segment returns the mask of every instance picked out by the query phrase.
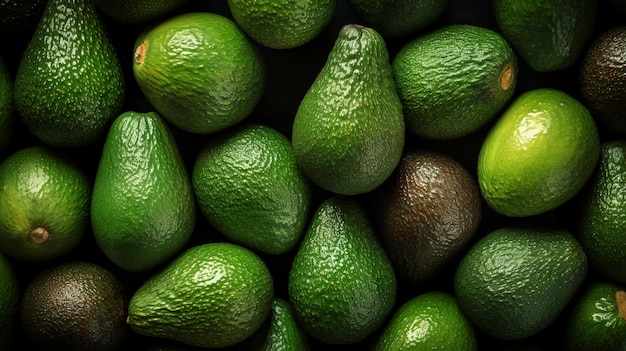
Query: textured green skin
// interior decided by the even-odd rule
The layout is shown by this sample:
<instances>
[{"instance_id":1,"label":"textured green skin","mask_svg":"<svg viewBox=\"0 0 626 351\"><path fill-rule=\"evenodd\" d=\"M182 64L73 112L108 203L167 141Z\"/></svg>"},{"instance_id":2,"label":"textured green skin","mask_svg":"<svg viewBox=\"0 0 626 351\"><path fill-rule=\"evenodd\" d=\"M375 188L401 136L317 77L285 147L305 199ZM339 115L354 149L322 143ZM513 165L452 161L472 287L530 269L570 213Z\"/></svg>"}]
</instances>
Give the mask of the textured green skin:
<instances>
[{"instance_id":1,"label":"textured green skin","mask_svg":"<svg viewBox=\"0 0 626 351\"><path fill-rule=\"evenodd\" d=\"M416 38L405 44L393 59L392 67L398 93L403 105L407 129L416 135L428 139L451 139L466 136L475 132L492 120L506 106L513 96L517 81L517 58L510 46L500 34L483 27L462 24L444 26L434 31ZM512 71L512 80L505 90L501 85L501 76L509 67Z\"/></svg>"},{"instance_id":2,"label":"textured green skin","mask_svg":"<svg viewBox=\"0 0 626 351\"><path fill-rule=\"evenodd\" d=\"M0 248L11 257L23 261L47 261L67 254L79 244L89 229L89 215L91 184L82 168L61 151L47 146L31 146L9 155L0 165ZM42 243L35 243L28 240L29 232L38 227L44 227L49 233L49 239Z\"/></svg>"},{"instance_id":3,"label":"textured green skin","mask_svg":"<svg viewBox=\"0 0 626 351\"><path fill-rule=\"evenodd\" d=\"M590 110L594 118L609 128L626 135L626 102L623 97L626 93L626 26L616 28L613 28L602 33L591 43L583 57L580 67L580 90L583 101Z\"/></svg>"},{"instance_id":4,"label":"textured green skin","mask_svg":"<svg viewBox=\"0 0 626 351\"><path fill-rule=\"evenodd\" d=\"M161 115L174 125L186 131L201 134L214 133L240 122L250 114L260 99L265 89L265 68L262 56L257 49L235 22L217 13L187 13L168 19L140 34L135 45L135 54L142 43L147 45L143 61L134 61L133 70L136 80L147 99Z\"/></svg>"},{"instance_id":5,"label":"textured green skin","mask_svg":"<svg viewBox=\"0 0 626 351\"><path fill-rule=\"evenodd\" d=\"M103 149L94 184L91 206L91 219L94 236L99 246L108 258L118 266L129 271L143 271L153 268L169 259L183 247L192 234L196 220L195 201L190 179L175 141L165 121L155 113L125 112L114 121L108 134Z\"/></svg>"},{"instance_id":6,"label":"textured green skin","mask_svg":"<svg viewBox=\"0 0 626 351\"><path fill-rule=\"evenodd\" d=\"M302 0L298 1L290 0L228 0L228 6L234 19L243 30L254 40L264 46L277 49L288 49L297 47L305 44L316 38L328 25L332 19L337 5L337 0Z\"/></svg>"},{"instance_id":7,"label":"textured green skin","mask_svg":"<svg viewBox=\"0 0 626 351\"><path fill-rule=\"evenodd\" d=\"M566 332L564 340L565 350L570 351L585 351L590 350L605 351L624 350L626 346L626 320L619 314L615 293L623 289L608 281L595 281L586 287L584 292L572 304L570 315L567 317Z\"/></svg>"},{"instance_id":8,"label":"textured green skin","mask_svg":"<svg viewBox=\"0 0 626 351\"><path fill-rule=\"evenodd\" d=\"M10 346L13 340L13 335L14 327L18 311L18 307L20 296L20 288L17 275L11 262L4 253L0 253L0 348L3 350L10 350Z\"/></svg>"},{"instance_id":9,"label":"textured green skin","mask_svg":"<svg viewBox=\"0 0 626 351\"><path fill-rule=\"evenodd\" d=\"M14 84L14 97L16 109L27 128L37 137L47 144L62 147L78 147L93 143L106 133L111 121L120 113L124 101L125 83L118 57L92 1L76 0L50 0L34 33L20 61Z\"/></svg>"},{"instance_id":10,"label":"textured green skin","mask_svg":"<svg viewBox=\"0 0 626 351\"><path fill-rule=\"evenodd\" d=\"M385 42L375 30L355 25L346 25L341 30L324 66L303 98L295 116L292 128L292 141L296 159L305 173L314 183L331 192L346 195L354 195L368 192L379 186L392 172L400 160L405 140L404 118L400 101L395 88Z\"/></svg>"},{"instance_id":11,"label":"textured green skin","mask_svg":"<svg viewBox=\"0 0 626 351\"><path fill-rule=\"evenodd\" d=\"M426 28L442 16L447 7L450 0L348 0L351 9L364 24L375 29L385 37L397 37L410 35Z\"/></svg>"},{"instance_id":12,"label":"textured green skin","mask_svg":"<svg viewBox=\"0 0 626 351\"><path fill-rule=\"evenodd\" d=\"M14 129L15 117L15 106L13 100L13 79L10 74L3 58L0 56L0 152L4 149L10 141L12 137L12 133Z\"/></svg>"},{"instance_id":13,"label":"textured green skin","mask_svg":"<svg viewBox=\"0 0 626 351\"><path fill-rule=\"evenodd\" d=\"M389 181L376 191L380 199L376 204L379 217L379 237L396 269L398 280L412 287L416 288L430 281L455 259L460 252L471 241L479 226L482 215L481 196L476 179L458 162L445 154L429 151L411 151L405 153L392 177Z\"/></svg>"},{"instance_id":14,"label":"textured green skin","mask_svg":"<svg viewBox=\"0 0 626 351\"><path fill-rule=\"evenodd\" d=\"M591 266L601 275L622 284L626 284L626 242L625 238L626 222L626 195L623 190L626 185L626 141L617 140L603 143L601 147L600 156L596 172L590 182L590 187L583 201L578 233L579 240L587 252Z\"/></svg>"},{"instance_id":15,"label":"textured green skin","mask_svg":"<svg viewBox=\"0 0 626 351\"><path fill-rule=\"evenodd\" d=\"M192 185L202 214L220 232L231 240L258 251L271 254L281 254L293 249L304 233L308 224L311 195L310 183L298 167L289 140L274 129L259 124L235 129L231 132L216 137L201 149L196 159L192 175Z\"/></svg>"},{"instance_id":16,"label":"textured green skin","mask_svg":"<svg viewBox=\"0 0 626 351\"><path fill-rule=\"evenodd\" d=\"M358 342L369 336L381 326L391 311L395 303L397 286L393 267L378 239L365 211L353 198L337 195L326 199L317 210L293 261L288 280L288 295L296 319L303 330L309 335L325 343L332 344L348 344Z\"/></svg>"},{"instance_id":17,"label":"textured green skin","mask_svg":"<svg viewBox=\"0 0 626 351\"><path fill-rule=\"evenodd\" d=\"M554 0L550 1L536 0L493 0L493 12L500 31L523 60L533 69L540 72L554 71L571 67L580 56L593 32L596 18L598 0Z\"/></svg>"},{"instance_id":18,"label":"textured green skin","mask_svg":"<svg viewBox=\"0 0 626 351\"><path fill-rule=\"evenodd\" d=\"M148 280L135 292L131 299L128 311L130 328L140 335L163 338L177 341L190 345L211 348L222 348L241 342L258 330L271 312L274 291L272 277L265 263L251 251L239 245L228 243L209 243L192 247L170 262L164 269Z\"/></svg>"},{"instance_id":19,"label":"textured green skin","mask_svg":"<svg viewBox=\"0 0 626 351\"><path fill-rule=\"evenodd\" d=\"M477 350L477 341L473 326L461 310L454 296L449 293L440 291L430 291L412 298L400 306L394 313L373 346L372 351L391 351L402 350L406 351L433 350L444 350L467 351Z\"/></svg>"},{"instance_id":20,"label":"textured green skin","mask_svg":"<svg viewBox=\"0 0 626 351\"><path fill-rule=\"evenodd\" d=\"M188 0L99 0L93 0L96 6L106 15L121 23L135 24L144 23L151 20L154 20L171 13L188 2Z\"/></svg>"},{"instance_id":21,"label":"textured green skin","mask_svg":"<svg viewBox=\"0 0 626 351\"><path fill-rule=\"evenodd\" d=\"M577 194L592 175L599 157L600 147L599 134L592 116L584 105L572 97L558 90L542 88L529 91L518 97L507 109L493 127L485 139L478 156L477 175L480 189L488 205L496 211L507 216L524 217L543 213L559 206L569 200Z\"/></svg>"},{"instance_id":22,"label":"textured green skin","mask_svg":"<svg viewBox=\"0 0 626 351\"><path fill-rule=\"evenodd\" d=\"M293 311L289 302L281 298L274 298L272 302L272 312L271 316L250 340L250 343L246 349L252 351L309 351L309 347L306 334L300 328L293 314Z\"/></svg>"},{"instance_id":23,"label":"textured green skin","mask_svg":"<svg viewBox=\"0 0 626 351\"><path fill-rule=\"evenodd\" d=\"M68 261L42 271L29 282L22 295L19 307L20 325L27 343L38 349L56 351L114 351L119 349L127 335L126 315L128 303L128 299L122 283L114 274L101 266L91 262L77 261Z\"/></svg>"},{"instance_id":24,"label":"textured green skin","mask_svg":"<svg viewBox=\"0 0 626 351\"><path fill-rule=\"evenodd\" d=\"M569 232L562 230L515 228L501 228L489 233L472 246L458 265L454 278L454 290L461 308L476 327L496 338L508 340L518 340L535 335L551 324L562 312L578 290L586 276L587 270L587 258L580 244Z\"/></svg>"}]
</instances>

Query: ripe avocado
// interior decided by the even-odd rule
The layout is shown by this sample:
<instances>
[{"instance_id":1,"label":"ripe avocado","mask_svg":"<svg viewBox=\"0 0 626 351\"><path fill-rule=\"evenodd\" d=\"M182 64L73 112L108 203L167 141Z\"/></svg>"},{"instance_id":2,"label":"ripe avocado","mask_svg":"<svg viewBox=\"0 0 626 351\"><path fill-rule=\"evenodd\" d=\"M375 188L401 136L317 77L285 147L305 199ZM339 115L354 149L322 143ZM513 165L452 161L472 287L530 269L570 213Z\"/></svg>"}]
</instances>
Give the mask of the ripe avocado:
<instances>
[{"instance_id":1,"label":"ripe avocado","mask_svg":"<svg viewBox=\"0 0 626 351\"><path fill-rule=\"evenodd\" d=\"M626 49L626 26L608 29L595 38L585 53L581 63L579 77L580 89L582 100L588 107L597 121L607 127L622 134L626 134Z\"/></svg>"},{"instance_id":2,"label":"ripe avocado","mask_svg":"<svg viewBox=\"0 0 626 351\"><path fill-rule=\"evenodd\" d=\"M413 150L405 153L398 167L388 182L375 191L379 200L375 204L378 215L379 237L396 269L398 280L412 288L416 288L430 282L437 274L441 272L472 239L480 223L482 212L481 197L477 182L473 175L454 159L440 152L425 150Z\"/></svg>"},{"instance_id":3,"label":"ripe avocado","mask_svg":"<svg viewBox=\"0 0 626 351\"><path fill-rule=\"evenodd\" d=\"M126 322L128 299L122 283L112 272L97 264L85 261L67 261L42 270L29 282L22 295L19 307L19 316L26 343L38 350L107 351L116 351L129 334Z\"/></svg>"}]
</instances>

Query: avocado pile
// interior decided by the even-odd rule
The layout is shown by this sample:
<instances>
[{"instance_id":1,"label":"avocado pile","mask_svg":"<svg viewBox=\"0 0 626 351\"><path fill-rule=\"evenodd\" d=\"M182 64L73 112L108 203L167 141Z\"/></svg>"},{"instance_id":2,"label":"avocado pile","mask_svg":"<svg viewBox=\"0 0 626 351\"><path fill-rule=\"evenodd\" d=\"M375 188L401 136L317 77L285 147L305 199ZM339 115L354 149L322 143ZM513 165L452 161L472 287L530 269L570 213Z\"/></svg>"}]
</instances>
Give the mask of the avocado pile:
<instances>
[{"instance_id":1,"label":"avocado pile","mask_svg":"<svg viewBox=\"0 0 626 351\"><path fill-rule=\"evenodd\" d=\"M626 344L626 66L626 1L408 0L4 0L0 6L0 148L0 350L341 350L349 347L362 350L623 350Z\"/></svg>"}]
</instances>

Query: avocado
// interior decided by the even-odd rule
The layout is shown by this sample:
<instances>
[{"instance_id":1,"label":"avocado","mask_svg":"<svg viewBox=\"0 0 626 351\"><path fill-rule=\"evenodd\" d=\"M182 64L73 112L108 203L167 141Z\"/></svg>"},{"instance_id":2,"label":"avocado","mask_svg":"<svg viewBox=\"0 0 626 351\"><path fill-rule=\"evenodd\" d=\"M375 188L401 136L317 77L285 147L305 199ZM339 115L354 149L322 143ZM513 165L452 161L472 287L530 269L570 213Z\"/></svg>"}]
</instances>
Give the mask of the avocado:
<instances>
[{"instance_id":1,"label":"avocado","mask_svg":"<svg viewBox=\"0 0 626 351\"><path fill-rule=\"evenodd\" d=\"M196 208L190 177L180 151L167 123L155 112L144 112L126 111L115 119L106 137L95 176L91 201L91 221L94 237L99 247L112 262L125 270L136 272L149 270L165 262L181 250L192 234L196 221Z\"/></svg>"},{"instance_id":2,"label":"avocado","mask_svg":"<svg viewBox=\"0 0 626 351\"><path fill-rule=\"evenodd\" d=\"M404 118L400 101L396 91L385 41L376 30L358 25L345 25L341 29L324 65L301 101L294 118L291 137L296 158L303 171L315 184L328 191L343 195L355 195L368 192L379 186L392 172L400 160L405 140Z\"/></svg>"},{"instance_id":3,"label":"avocado","mask_svg":"<svg viewBox=\"0 0 626 351\"><path fill-rule=\"evenodd\" d=\"M10 346L16 338L14 337L15 327L18 315L18 307L21 296L21 288L16 269L13 263L5 254L0 252L0 349L5 350L10 350Z\"/></svg>"},{"instance_id":4,"label":"avocado","mask_svg":"<svg viewBox=\"0 0 626 351\"><path fill-rule=\"evenodd\" d=\"M267 47L277 49L290 49L301 46L317 38L329 24L333 18L337 4L337 0L305 0L301 1L283 0L268 1L264 0L228 0L227 4L231 14L239 26L256 42Z\"/></svg>"},{"instance_id":5,"label":"avocado","mask_svg":"<svg viewBox=\"0 0 626 351\"><path fill-rule=\"evenodd\" d=\"M0 248L13 259L26 262L37 262L50 261L68 254L75 249L90 232L89 214L92 184L83 167L67 152L45 145L27 147L14 152L5 158L0 165Z\"/></svg>"},{"instance_id":6,"label":"avocado","mask_svg":"<svg viewBox=\"0 0 626 351\"><path fill-rule=\"evenodd\" d=\"M45 143L59 147L77 147L90 145L101 139L112 121L121 111L125 97L125 81L116 51L97 10L92 1L60 0L49 0L34 33L21 57L15 78L14 89L15 107L22 121L31 133Z\"/></svg>"},{"instance_id":7,"label":"avocado","mask_svg":"<svg viewBox=\"0 0 626 351\"><path fill-rule=\"evenodd\" d=\"M579 81L582 100L590 110L595 119L604 126L619 133L626 134L626 88L626 52L624 48L626 44L626 26L621 26L604 31L595 38L585 52L580 66Z\"/></svg>"},{"instance_id":8,"label":"avocado","mask_svg":"<svg viewBox=\"0 0 626 351\"><path fill-rule=\"evenodd\" d=\"M394 57L392 64L393 75L404 112L408 130L419 137L432 140L453 139L467 136L477 131L494 119L513 97L517 83L517 56L508 43L499 33L484 27L466 24L453 24L440 27L406 42Z\"/></svg>"},{"instance_id":9,"label":"avocado","mask_svg":"<svg viewBox=\"0 0 626 351\"><path fill-rule=\"evenodd\" d=\"M272 301L271 317L267 318L263 326L250 338L246 350L253 351L307 351L310 349L308 343L307 335L303 332L295 319L292 308L288 301L279 297L275 297Z\"/></svg>"},{"instance_id":10,"label":"avocado","mask_svg":"<svg viewBox=\"0 0 626 351\"><path fill-rule=\"evenodd\" d=\"M532 69L538 72L548 72L566 69L571 67L575 64L591 37L595 27L597 16L598 0L555 0L551 1L535 0L493 0L492 5L497 27L502 34L510 43L522 60Z\"/></svg>"},{"instance_id":11,"label":"avocado","mask_svg":"<svg viewBox=\"0 0 626 351\"><path fill-rule=\"evenodd\" d=\"M131 297L128 310L128 322L132 330L140 335L177 341L188 345L209 348L222 348L240 343L256 332L270 315L274 291L273 280L270 272L263 260L253 252L239 245L226 242L210 242L191 247L169 262L167 266L157 272L140 286Z\"/></svg>"},{"instance_id":12,"label":"avocado","mask_svg":"<svg viewBox=\"0 0 626 351\"><path fill-rule=\"evenodd\" d=\"M126 322L128 298L121 280L109 270L98 264L85 261L66 261L41 270L28 283L21 297L19 308L19 318L25 344L37 350L108 351L118 350L129 334Z\"/></svg>"},{"instance_id":13,"label":"avocado","mask_svg":"<svg viewBox=\"0 0 626 351\"><path fill-rule=\"evenodd\" d=\"M450 0L440 0L436 1L428 0L348 0L349 6L361 23L377 30L383 37L390 38L408 37L415 34L431 25L443 15L449 4Z\"/></svg>"},{"instance_id":14,"label":"avocado","mask_svg":"<svg viewBox=\"0 0 626 351\"><path fill-rule=\"evenodd\" d=\"M447 291L432 290L415 296L404 302L398 307L375 341L372 351L421 350L440 350L473 351L477 350L477 337L472 324L459 306L455 296Z\"/></svg>"},{"instance_id":15,"label":"avocado","mask_svg":"<svg viewBox=\"0 0 626 351\"><path fill-rule=\"evenodd\" d=\"M399 281L414 290L431 282L460 255L461 251L472 241L481 221L482 213L481 197L476 179L466 168L453 158L439 151L427 150L412 150L405 153L392 177L382 186L375 190L377 197L374 205L377 213L379 238L394 265Z\"/></svg>"},{"instance_id":16,"label":"avocado","mask_svg":"<svg viewBox=\"0 0 626 351\"><path fill-rule=\"evenodd\" d=\"M223 235L233 241L258 251L270 254L283 254L295 248L305 231L309 218L309 211L311 200L311 184L298 167L289 139L274 129L264 125L252 124L234 128L216 136L199 150L193 167L192 182L194 193L203 216Z\"/></svg>"},{"instance_id":17,"label":"avocado","mask_svg":"<svg viewBox=\"0 0 626 351\"><path fill-rule=\"evenodd\" d=\"M572 233L564 229L543 227L501 227L488 233L471 246L458 265L453 280L455 294L462 310L479 330L496 339L509 340L518 340L531 337L545 329L555 321L573 298L587 276L587 257L580 244Z\"/></svg>"},{"instance_id":18,"label":"avocado","mask_svg":"<svg viewBox=\"0 0 626 351\"><path fill-rule=\"evenodd\" d=\"M215 13L205 12L192 12L173 16L144 29L136 39L132 69L136 81L145 97L158 113L176 127L188 132L199 134L215 133L241 122L251 114L265 91L266 70L264 58L254 43L232 19Z\"/></svg>"},{"instance_id":19,"label":"avocado","mask_svg":"<svg viewBox=\"0 0 626 351\"><path fill-rule=\"evenodd\" d=\"M378 239L374 228L363 206L352 197L341 195L332 195L320 204L294 257L288 278L288 296L297 322L308 335L326 344L344 345L359 342L371 335L382 326L395 304L397 287L394 269L386 253Z\"/></svg>"},{"instance_id":20,"label":"avocado","mask_svg":"<svg viewBox=\"0 0 626 351\"><path fill-rule=\"evenodd\" d=\"M14 81L12 76L3 57L0 56L0 153L11 141L14 130L15 118L15 106L13 100L13 89Z\"/></svg>"},{"instance_id":21,"label":"avocado","mask_svg":"<svg viewBox=\"0 0 626 351\"><path fill-rule=\"evenodd\" d=\"M588 255L590 264L594 272L617 283L626 284L626 243L624 239L626 204L623 200L624 196L623 190L626 185L626 140L612 140L601 143L600 158L594 174L581 197L581 203L579 220L577 224L577 236Z\"/></svg>"},{"instance_id":22,"label":"avocado","mask_svg":"<svg viewBox=\"0 0 626 351\"><path fill-rule=\"evenodd\" d=\"M596 279L590 282L581 292L572 303L568 314L564 318L565 335L563 344L566 351L583 351L590 350L605 351L622 350L626 344L626 291L623 286L615 284L609 281Z\"/></svg>"},{"instance_id":23,"label":"avocado","mask_svg":"<svg viewBox=\"0 0 626 351\"><path fill-rule=\"evenodd\" d=\"M173 12L186 4L189 0L94 0L95 6L107 16L119 22L127 24L141 24L161 18Z\"/></svg>"}]
</instances>

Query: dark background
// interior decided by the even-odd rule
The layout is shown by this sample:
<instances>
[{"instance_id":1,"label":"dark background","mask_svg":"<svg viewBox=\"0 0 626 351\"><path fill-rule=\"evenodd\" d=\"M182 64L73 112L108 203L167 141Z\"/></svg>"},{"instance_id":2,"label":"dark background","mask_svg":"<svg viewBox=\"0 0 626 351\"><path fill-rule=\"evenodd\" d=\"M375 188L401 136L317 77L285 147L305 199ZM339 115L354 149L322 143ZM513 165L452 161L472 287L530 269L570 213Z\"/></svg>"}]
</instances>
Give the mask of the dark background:
<instances>
[{"instance_id":1,"label":"dark background","mask_svg":"<svg viewBox=\"0 0 626 351\"><path fill-rule=\"evenodd\" d=\"M323 65L341 27L346 24L360 22L351 12L346 0L340 0L333 21L319 37L307 44L297 48L285 50L271 49L259 46L265 59L268 80L265 95L245 123L265 123L290 137L292 121L301 99ZM67 256L51 262L37 264L14 261L22 289L39 270L73 259L95 262L112 271L124 283L129 295L155 271L136 273L125 272L110 263L101 252L91 237L87 236L78 248ZM132 25L119 23L102 15L122 63L127 82L126 111L148 112L152 110L132 77L133 46L137 37L149 24ZM459 23L478 25L498 31L489 0L450 0L447 10L438 21L421 31L406 37L387 39L390 58L409 40L429 30L443 25ZM574 230L578 197L558 208L537 216L522 219L506 218L495 213L483 204L483 219L476 236L480 237L492 230L505 225L529 225L536 224L556 226ZM469 136L449 141L425 141L407 133L406 149L428 148L446 153L462 163L468 170L475 172L478 152L489 126ZM579 99L578 80L579 62L569 69L546 73L535 72L520 60L516 95L531 89L545 87L557 88ZM561 348L563 316L545 331L527 340L510 342L493 339L477 331L480 350L490 347L497 350L557 350ZM1 33L0 55L4 58L12 74L16 72L21 55L34 29L34 25L11 33ZM261 255L273 273L277 296L286 298L286 279L294 252L278 256ZM172 128L190 171L198 149L211 139L211 135L196 135ZM626 14L620 13L608 1L599 1L599 12L593 37L610 28L626 23ZM208 11L231 17L225 0L190 0L187 4L167 16L196 11ZM94 177L103 143L99 142L89 147L67 151L80 162L89 176ZM14 137L6 149L0 152L0 160L17 150L41 143L18 122ZM441 279L433 282L418 292L399 287L398 304L423 291L440 289L451 291L453 265L441 274ZM196 230L187 247L201 243L225 240L199 214ZM130 332L123 350L145 350L150 346L168 342L141 337ZM16 326L15 350L26 349L27 343ZM340 350L346 346L322 345L310 339L311 349ZM315 207L330 194L318 188L314 189ZM599 125L602 141L621 137ZM377 335L373 336L353 347L365 350ZM369 195L358 196L367 205ZM594 279L594 273L590 272L588 279ZM241 349L240 345L229 349Z\"/></svg>"}]
</instances>

